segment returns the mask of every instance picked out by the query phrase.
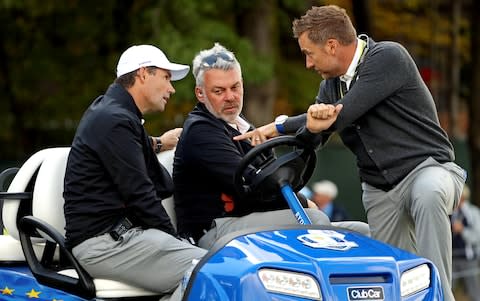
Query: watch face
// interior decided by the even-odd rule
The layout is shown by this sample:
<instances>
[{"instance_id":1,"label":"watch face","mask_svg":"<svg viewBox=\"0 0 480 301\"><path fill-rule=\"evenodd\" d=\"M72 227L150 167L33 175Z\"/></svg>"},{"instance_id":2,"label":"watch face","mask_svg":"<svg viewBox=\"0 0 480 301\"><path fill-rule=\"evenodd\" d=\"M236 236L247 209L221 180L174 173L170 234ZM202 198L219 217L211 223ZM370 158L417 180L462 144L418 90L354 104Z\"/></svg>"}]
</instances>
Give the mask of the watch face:
<instances>
[{"instance_id":1,"label":"watch face","mask_svg":"<svg viewBox=\"0 0 480 301\"><path fill-rule=\"evenodd\" d=\"M289 117L286 115L281 115L277 117L276 116L275 123L277 124L281 124Z\"/></svg>"}]
</instances>

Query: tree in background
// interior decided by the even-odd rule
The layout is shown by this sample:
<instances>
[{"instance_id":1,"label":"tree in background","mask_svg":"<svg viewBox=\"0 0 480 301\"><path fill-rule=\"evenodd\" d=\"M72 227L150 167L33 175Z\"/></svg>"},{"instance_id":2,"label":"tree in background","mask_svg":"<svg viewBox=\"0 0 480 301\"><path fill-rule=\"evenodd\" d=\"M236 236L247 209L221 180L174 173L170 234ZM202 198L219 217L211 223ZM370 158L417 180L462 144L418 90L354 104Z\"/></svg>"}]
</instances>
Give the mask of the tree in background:
<instances>
[{"instance_id":1,"label":"tree in background","mask_svg":"<svg viewBox=\"0 0 480 301\"><path fill-rule=\"evenodd\" d=\"M464 106L472 123L468 136L472 161L471 181L480 183L480 164L476 158L480 148L478 128L480 112L478 91L472 88L479 82L478 67L478 5L475 1L425 0L400 1L396 0L345 0L329 1L267 0L263 1L219 0L190 1L108 0L100 2L73 0L16 1L0 0L0 20L2 25L0 51L0 160L23 160L36 150L50 146L70 144L74 131L83 111L96 96L104 92L104 87L114 79L116 62L120 54L131 44L152 43L162 48L172 60L189 64L198 50L211 47L216 40L234 51L242 64L246 90L245 99L245 113L257 126L268 122L281 113L292 115L303 112L314 100L320 79L314 72L305 70L305 61L291 32L291 22L302 15L313 5L336 4L346 8L360 33L367 33L376 40L394 40L403 43L413 55L437 103L442 123L453 139L458 139L453 127L460 125L465 118L458 118ZM162 116L147 116L146 126L151 133L159 133L172 127L181 126L186 115L196 103L193 94L193 76L176 84L176 93Z\"/></svg>"},{"instance_id":2,"label":"tree in background","mask_svg":"<svg viewBox=\"0 0 480 301\"><path fill-rule=\"evenodd\" d=\"M259 5L254 5L244 1L193 1L183 0L169 1L129 0L125 1L105 0L101 4L75 0L63 1L47 0L40 2L2 0L0 4L0 19L4 25L1 35L0 56L2 100L0 104L0 142L9 147L3 147L0 154L1 159L21 160L38 149L53 145L68 145L83 111L93 99L104 91L104 87L113 80L115 73L114 67L120 53L132 44L151 43L160 46L173 60L189 64L199 49L211 47L214 42L218 41L235 51L242 63L247 90L246 109L252 120L261 123L271 120L277 93L275 82L288 78L288 84L281 89L287 113L292 113L292 107L304 110L306 105L294 105L300 100L311 102L311 92L316 89L317 82L301 79L310 77L301 64L296 64L278 52L279 48L293 49L294 41L290 34L291 13L298 16L305 8L305 3L293 1L266 1ZM146 126L153 134L182 124L186 114L194 106L193 87L193 76L175 86L177 91L162 117L148 116ZM289 38L282 47L274 46L284 30ZM288 18L282 10L290 10ZM301 54L296 50L296 58Z\"/></svg>"},{"instance_id":3,"label":"tree in background","mask_svg":"<svg viewBox=\"0 0 480 301\"><path fill-rule=\"evenodd\" d=\"M0 18L2 24L0 54L1 85L0 118L0 141L2 142L1 159L20 159L44 146L69 144L73 136L73 132L80 117L87 104L96 94L101 93L104 86L111 80L113 73L112 67L117 55L117 46L122 44L122 26L117 24L112 11L123 11L116 6L116 1L105 1L101 7L97 6L79 5L78 1L53 1L49 0L41 2L29 1L1 1Z\"/></svg>"},{"instance_id":4,"label":"tree in background","mask_svg":"<svg viewBox=\"0 0 480 301\"><path fill-rule=\"evenodd\" d=\"M471 187L475 196L471 199L478 205L480 205L480 151L480 90L477 88L480 87L480 25L478 21L480 18L480 2L476 1L472 1L472 6L470 10L470 22L471 30L470 34L471 38L471 47L472 61L470 65L470 82L471 92L469 104L469 115L470 119L469 128L469 134L468 138L471 162L471 172L470 177Z\"/></svg>"}]
</instances>

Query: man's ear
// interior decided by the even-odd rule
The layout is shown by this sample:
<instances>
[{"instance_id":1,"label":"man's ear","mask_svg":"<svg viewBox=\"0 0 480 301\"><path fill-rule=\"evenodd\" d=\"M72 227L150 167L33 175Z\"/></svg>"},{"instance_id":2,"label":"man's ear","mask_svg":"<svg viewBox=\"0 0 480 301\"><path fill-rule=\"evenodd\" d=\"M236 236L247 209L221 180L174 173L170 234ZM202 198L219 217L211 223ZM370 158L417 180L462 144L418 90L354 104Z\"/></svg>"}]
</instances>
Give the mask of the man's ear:
<instances>
[{"instance_id":1,"label":"man's ear","mask_svg":"<svg viewBox=\"0 0 480 301\"><path fill-rule=\"evenodd\" d=\"M203 103L205 99L204 93L202 88L197 86L196 88L195 86L195 94L198 100L198 101Z\"/></svg>"},{"instance_id":2,"label":"man's ear","mask_svg":"<svg viewBox=\"0 0 480 301\"><path fill-rule=\"evenodd\" d=\"M141 83L143 83L144 82L146 78L146 74L147 72L145 67L142 67L137 70L137 76Z\"/></svg>"},{"instance_id":3,"label":"man's ear","mask_svg":"<svg viewBox=\"0 0 480 301\"><path fill-rule=\"evenodd\" d=\"M327 52L331 54L335 54L337 48L339 43L338 40L334 39L328 39L326 43Z\"/></svg>"}]
</instances>

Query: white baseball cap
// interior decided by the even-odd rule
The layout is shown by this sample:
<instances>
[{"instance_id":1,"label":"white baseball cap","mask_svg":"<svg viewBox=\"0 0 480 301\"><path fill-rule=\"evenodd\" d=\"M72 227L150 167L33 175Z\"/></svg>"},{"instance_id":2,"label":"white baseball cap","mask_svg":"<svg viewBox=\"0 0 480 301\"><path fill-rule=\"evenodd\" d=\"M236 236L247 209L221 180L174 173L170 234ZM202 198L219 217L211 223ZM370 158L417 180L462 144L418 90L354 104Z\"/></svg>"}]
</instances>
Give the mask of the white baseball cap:
<instances>
[{"instance_id":1,"label":"white baseball cap","mask_svg":"<svg viewBox=\"0 0 480 301\"><path fill-rule=\"evenodd\" d=\"M190 66L170 62L162 51L156 47L151 45L135 45L124 51L119 60L117 67L117 77L118 77L143 67L153 66L171 71L171 81L179 80L185 77L189 73Z\"/></svg>"}]
</instances>

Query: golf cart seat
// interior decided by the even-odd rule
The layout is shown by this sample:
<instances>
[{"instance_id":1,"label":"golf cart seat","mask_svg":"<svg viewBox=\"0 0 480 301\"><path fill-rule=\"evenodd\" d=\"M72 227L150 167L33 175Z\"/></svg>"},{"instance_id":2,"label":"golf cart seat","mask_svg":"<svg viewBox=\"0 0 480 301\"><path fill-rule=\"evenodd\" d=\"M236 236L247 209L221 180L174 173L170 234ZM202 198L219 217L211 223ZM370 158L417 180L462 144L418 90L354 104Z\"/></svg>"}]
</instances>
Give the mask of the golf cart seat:
<instances>
[{"instance_id":1,"label":"golf cart seat","mask_svg":"<svg viewBox=\"0 0 480 301\"><path fill-rule=\"evenodd\" d=\"M149 291L123 283L107 279L94 279L81 267L72 254L64 245L65 223L63 209L64 202L63 195L63 183L68 155L70 148L53 148L39 152L49 152L44 157L38 171L33 188L32 208L31 215L23 217L19 224L19 235L25 258L33 274L39 283L45 285L68 292L87 299L95 298L112 299L127 297L137 300L148 299L159 299L159 293ZM33 249L35 236L39 234L45 240L47 245L45 249L58 248L61 254L58 265L52 264L53 260L43 258L39 260Z\"/></svg>"},{"instance_id":2,"label":"golf cart seat","mask_svg":"<svg viewBox=\"0 0 480 301\"><path fill-rule=\"evenodd\" d=\"M2 172L0 176L0 180L2 188L6 187L7 181L11 179L6 192L1 192L0 197L3 201L2 215L5 231L4 235L0 235L0 262L3 264L17 264L26 262L23 253L19 239L18 222L23 216L31 214L32 208L33 186L38 170L42 163L52 150L46 149L36 153L32 156L19 168L10 168ZM39 256L42 254L45 246L45 239L40 237L32 238L34 251Z\"/></svg>"},{"instance_id":3,"label":"golf cart seat","mask_svg":"<svg viewBox=\"0 0 480 301\"><path fill-rule=\"evenodd\" d=\"M167 169L172 177L173 165L175 149L171 150L163 151L158 154L157 157L160 163ZM176 230L177 223L176 214L175 215L174 204L174 200L173 195L170 197L162 200L162 204L170 218L173 226Z\"/></svg>"}]
</instances>

